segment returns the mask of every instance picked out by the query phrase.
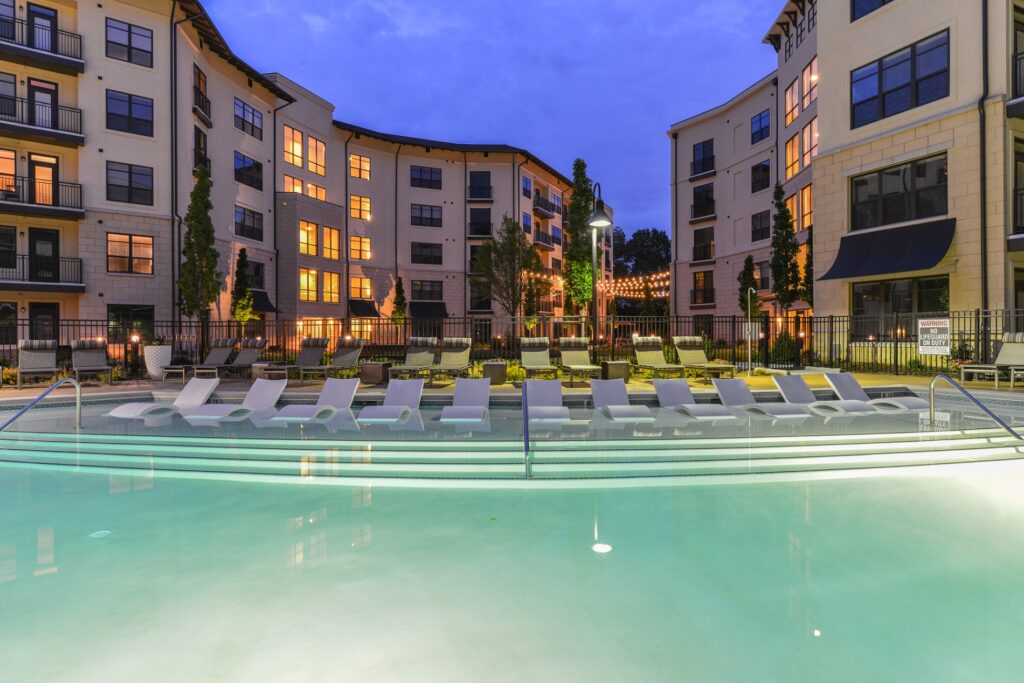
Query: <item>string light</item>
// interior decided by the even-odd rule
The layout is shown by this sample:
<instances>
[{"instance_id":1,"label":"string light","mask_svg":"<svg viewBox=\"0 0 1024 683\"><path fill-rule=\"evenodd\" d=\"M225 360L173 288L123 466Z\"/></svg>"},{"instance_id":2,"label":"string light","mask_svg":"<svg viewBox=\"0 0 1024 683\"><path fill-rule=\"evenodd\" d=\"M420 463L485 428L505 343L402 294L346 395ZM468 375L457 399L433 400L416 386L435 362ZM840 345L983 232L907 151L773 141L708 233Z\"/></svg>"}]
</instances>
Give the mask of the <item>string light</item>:
<instances>
[{"instance_id":1,"label":"string light","mask_svg":"<svg viewBox=\"0 0 1024 683\"><path fill-rule=\"evenodd\" d=\"M598 283L598 289L607 295L617 298L634 299L642 299L646 296L645 292L649 290L651 298L668 298L670 294L670 272L665 271L658 273L642 276L637 276L617 279L612 282L603 281Z\"/></svg>"}]
</instances>

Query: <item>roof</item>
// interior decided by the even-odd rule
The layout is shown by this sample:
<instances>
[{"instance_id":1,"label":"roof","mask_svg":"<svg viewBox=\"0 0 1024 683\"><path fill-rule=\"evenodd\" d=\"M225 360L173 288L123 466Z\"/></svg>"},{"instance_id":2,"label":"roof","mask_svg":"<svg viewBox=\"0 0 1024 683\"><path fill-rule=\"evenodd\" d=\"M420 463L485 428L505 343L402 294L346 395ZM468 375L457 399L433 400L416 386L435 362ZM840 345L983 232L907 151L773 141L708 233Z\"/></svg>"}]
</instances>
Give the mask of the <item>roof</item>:
<instances>
[{"instance_id":1,"label":"roof","mask_svg":"<svg viewBox=\"0 0 1024 683\"><path fill-rule=\"evenodd\" d=\"M799 16L804 14L808 5L816 5L818 0L786 0L777 17L763 39L764 43L773 46L776 51L780 49L783 38L789 35L792 26L796 24Z\"/></svg>"},{"instance_id":2,"label":"roof","mask_svg":"<svg viewBox=\"0 0 1024 683\"><path fill-rule=\"evenodd\" d=\"M264 87L277 97L288 102L294 102L295 98L251 66L234 54L223 37L218 30L206 10L198 0L180 0L179 5L188 16L200 37L209 47L211 51Z\"/></svg>"},{"instance_id":3,"label":"roof","mask_svg":"<svg viewBox=\"0 0 1024 683\"><path fill-rule=\"evenodd\" d=\"M761 78L753 84L749 86L726 102L716 106L697 114L672 124L669 131L670 134L677 129L684 126L692 125L730 108L739 102L754 94L757 91L772 83L778 74L777 69L773 71Z\"/></svg>"},{"instance_id":4,"label":"roof","mask_svg":"<svg viewBox=\"0 0 1024 683\"><path fill-rule=\"evenodd\" d=\"M397 144L427 148L433 148L460 152L503 153L522 155L548 172L567 185L572 186L572 181L535 155L524 149L502 144L490 144L456 143L379 132L363 127L335 120L334 124L337 128L353 132L357 136L371 137L386 142Z\"/></svg>"}]
</instances>

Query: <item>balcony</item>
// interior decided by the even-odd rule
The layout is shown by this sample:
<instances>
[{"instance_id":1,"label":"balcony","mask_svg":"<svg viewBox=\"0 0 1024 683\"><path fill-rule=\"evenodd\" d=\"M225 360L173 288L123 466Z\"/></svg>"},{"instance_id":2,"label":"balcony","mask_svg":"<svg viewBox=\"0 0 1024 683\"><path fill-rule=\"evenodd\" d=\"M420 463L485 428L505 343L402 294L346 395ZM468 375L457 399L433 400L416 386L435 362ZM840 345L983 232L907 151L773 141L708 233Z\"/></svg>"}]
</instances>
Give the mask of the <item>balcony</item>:
<instances>
[{"instance_id":1,"label":"balcony","mask_svg":"<svg viewBox=\"0 0 1024 683\"><path fill-rule=\"evenodd\" d=\"M700 289L692 289L690 293L690 301L691 305L698 306L715 305L715 290L712 288L702 288Z\"/></svg>"},{"instance_id":2,"label":"balcony","mask_svg":"<svg viewBox=\"0 0 1024 683\"><path fill-rule=\"evenodd\" d=\"M468 236L472 238L488 238L492 237L493 224L489 222L485 223L479 222L470 222L468 226Z\"/></svg>"},{"instance_id":3,"label":"balcony","mask_svg":"<svg viewBox=\"0 0 1024 683\"><path fill-rule=\"evenodd\" d=\"M66 292L85 291L82 274L82 260L77 258L59 258L7 253L0 252L0 290L13 291L53 291Z\"/></svg>"},{"instance_id":4,"label":"balcony","mask_svg":"<svg viewBox=\"0 0 1024 683\"><path fill-rule=\"evenodd\" d=\"M212 128L211 107L211 103L209 97L197 86L193 86L193 112L207 128Z\"/></svg>"},{"instance_id":5,"label":"balcony","mask_svg":"<svg viewBox=\"0 0 1024 683\"><path fill-rule=\"evenodd\" d=\"M698 243L693 246L692 258L692 262L707 261L714 259L714 245L713 241L708 243Z\"/></svg>"},{"instance_id":6,"label":"balcony","mask_svg":"<svg viewBox=\"0 0 1024 683\"><path fill-rule=\"evenodd\" d=\"M206 152L197 148L193 148L194 158L194 170L198 170L200 168L206 168L208 172L210 169L210 160L208 157Z\"/></svg>"},{"instance_id":7,"label":"balcony","mask_svg":"<svg viewBox=\"0 0 1024 683\"><path fill-rule=\"evenodd\" d=\"M533 209L534 213L550 219L560 214L560 210L559 206L542 195L538 192L534 194L533 203Z\"/></svg>"},{"instance_id":8,"label":"balcony","mask_svg":"<svg viewBox=\"0 0 1024 683\"><path fill-rule=\"evenodd\" d=\"M542 248L549 250L554 250L554 242L551 233L538 229L534 231L534 244Z\"/></svg>"},{"instance_id":9,"label":"balcony","mask_svg":"<svg viewBox=\"0 0 1024 683\"><path fill-rule=\"evenodd\" d=\"M31 101L24 98L0 96L0 133L24 140L70 146L80 146L84 144L84 136L82 132L82 113L79 109Z\"/></svg>"},{"instance_id":10,"label":"balcony","mask_svg":"<svg viewBox=\"0 0 1024 683\"><path fill-rule=\"evenodd\" d=\"M700 159L696 159L690 163L690 180L707 177L715 174L715 157L713 155Z\"/></svg>"},{"instance_id":11,"label":"balcony","mask_svg":"<svg viewBox=\"0 0 1024 683\"><path fill-rule=\"evenodd\" d=\"M69 74L83 73L85 65L82 56L81 36L76 34L39 25L30 27L24 19L0 18L0 56L13 62Z\"/></svg>"},{"instance_id":12,"label":"balcony","mask_svg":"<svg viewBox=\"0 0 1024 683\"><path fill-rule=\"evenodd\" d=\"M85 217L82 207L82 187L78 184L61 182L57 183L20 176L0 175L0 213L45 216L78 219Z\"/></svg>"},{"instance_id":13,"label":"balcony","mask_svg":"<svg viewBox=\"0 0 1024 683\"><path fill-rule=\"evenodd\" d=\"M538 303L538 312L544 314L553 314L554 310L554 304L552 299L548 298L541 298Z\"/></svg>"},{"instance_id":14,"label":"balcony","mask_svg":"<svg viewBox=\"0 0 1024 683\"><path fill-rule=\"evenodd\" d=\"M690 223L714 220L715 216L715 201L712 199L691 205L691 212Z\"/></svg>"},{"instance_id":15,"label":"balcony","mask_svg":"<svg viewBox=\"0 0 1024 683\"><path fill-rule=\"evenodd\" d=\"M469 185L467 189L467 202L493 202L493 190L492 186Z\"/></svg>"}]
</instances>

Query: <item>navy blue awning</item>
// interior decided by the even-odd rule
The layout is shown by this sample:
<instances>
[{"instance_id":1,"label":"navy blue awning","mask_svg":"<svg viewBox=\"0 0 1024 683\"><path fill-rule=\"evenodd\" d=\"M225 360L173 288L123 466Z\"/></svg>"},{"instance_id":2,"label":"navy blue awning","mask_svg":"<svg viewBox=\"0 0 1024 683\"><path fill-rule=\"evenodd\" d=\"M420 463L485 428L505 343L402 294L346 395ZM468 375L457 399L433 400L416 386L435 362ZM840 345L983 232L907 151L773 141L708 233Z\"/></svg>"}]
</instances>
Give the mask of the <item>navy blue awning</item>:
<instances>
[{"instance_id":1,"label":"navy blue awning","mask_svg":"<svg viewBox=\"0 0 1024 683\"><path fill-rule=\"evenodd\" d=\"M361 299L349 299L348 303L350 316L354 318L372 318L381 317L374 301Z\"/></svg>"},{"instance_id":2,"label":"navy blue awning","mask_svg":"<svg viewBox=\"0 0 1024 683\"><path fill-rule=\"evenodd\" d=\"M252 290L253 300L253 311L260 313L276 313L277 309L273 305L266 291L257 289Z\"/></svg>"},{"instance_id":3,"label":"navy blue awning","mask_svg":"<svg viewBox=\"0 0 1024 683\"><path fill-rule=\"evenodd\" d=\"M415 301L409 303L409 310L411 317L422 320L439 319L443 319L448 317L445 301Z\"/></svg>"},{"instance_id":4,"label":"navy blue awning","mask_svg":"<svg viewBox=\"0 0 1024 683\"><path fill-rule=\"evenodd\" d=\"M846 235L841 239L839 251L830 269L818 280L833 280L925 270L935 267L949 251L955 231L956 219L945 219L908 226Z\"/></svg>"}]
</instances>

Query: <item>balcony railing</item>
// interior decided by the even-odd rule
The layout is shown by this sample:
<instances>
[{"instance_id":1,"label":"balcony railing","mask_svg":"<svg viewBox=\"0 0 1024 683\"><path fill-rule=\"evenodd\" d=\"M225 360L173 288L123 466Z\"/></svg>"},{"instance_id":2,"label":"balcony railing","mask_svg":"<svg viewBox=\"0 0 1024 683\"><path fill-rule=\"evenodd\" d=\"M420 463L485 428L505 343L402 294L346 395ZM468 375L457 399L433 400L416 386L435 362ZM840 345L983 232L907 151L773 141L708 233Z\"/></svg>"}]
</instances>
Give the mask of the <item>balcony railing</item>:
<instances>
[{"instance_id":1,"label":"balcony railing","mask_svg":"<svg viewBox=\"0 0 1024 683\"><path fill-rule=\"evenodd\" d=\"M194 86L193 90L194 92L193 107L199 112L209 121L211 116L211 102L209 98L198 86Z\"/></svg>"},{"instance_id":2,"label":"balcony railing","mask_svg":"<svg viewBox=\"0 0 1024 683\"><path fill-rule=\"evenodd\" d=\"M550 232L544 231L539 229L534 231L534 242L541 245L553 248L553 238Z\"/></svg>"},{"instance_id":3,"label":"balcony railing","mask_svg":"<svg viewBox=\"0 0 1024 683\"><path fill-rule=\"evenodd\" d=\"M27 255L18 255L8 252L0 252L0 281L33 282L75 284L82 284L82 260L77 258L61 258Z\"/></svg>"},{"instance_id":4,"label":"balcony railing","mask_svg":"<svg viewBox=\"0 0 1024 683\"><path fill-rule=\"evenodd\" d=\"M691 220L693 220L710 217L715 215L715 201L713 200L706 200L700 203L691 204Z\"/></svg>"},{"instance_id":5,"label":"balcony railing","mask_svg":"<svg viewBox=\"0 0 1024 683\"><path fill-rule=\"evenodd\" d=\"M715 303L715 294L713 288L703 288L699 289L691 289L691 305L702 305Z\"/></svg>"},{"instance_id":6,"label":"balcony railing","mask_svg":"<svg viewBox=\"0 0 1024 683\"><path fill-rule=\"evenodd\" d=\"M549 298L541 298L538 303L538 312L551 314L554 310L554 306L553 301Z\"/></svg>"},{"instance_id":7,"label":"balcony railing","mask_svg":"<svg viewBox=\"0 0 1024 683\"><path fill-rule=\"evenodd\" d=\"M0 203L4 202L45 207L55 207L77 209L82 209L82 188L79 184L60 182L44 181L22 176L0 175Z\"/></svg>"},{"instance_id":8,"label":"balcony railing","mask_svg":"<svg viewBox=\"0 0 1024 683\"><path fill-rule=\"evenodd\" d=\"M1024 234L1024 189L1018 189L1014 191L1014 217L1013 234Z\"/></svg>"},{"instance_id":9,"label":"balcony railing","mask_svg":"<svg viewBox=\"0 0 1024 683\"><path fill-rule=\"evenodd\" d=\"M698 243L693 246L693 261L702 261L714 259L714 242L709 243Z\"/></svg>"},{"instance_id":10,"label":"balcony railing","mask_svg":"<svg viewBox=\"0 0 1024 683\"><path fill-rule=\"evenodd\" d=\"M195 148L194 147L194 169L197 169L201 167L210 170L210 160L205 151Z\"/></svg>"},{"instance_id":11,"label":"balcony railing","mask_svg":"<svg viewBox=\"0 0 1024 683\"><path fill-rule=\"evenodd\" d=\"M55 30L47 26L37 25L30 28L25 20L9 18L0 18L0 42L11 43L21 46L78 60L82 60L81 35L59 30Z\"/></svg>"},{"instance_id":12,"label":"balcony railing","mask_svg":"<svg viewBox=\"0 0 1024 683\"><path fill-rule=\"evenodd\" d=\"M764 274L757 278L758 283L757 290L768 290L771 288L770 283L770 277L768 274Z\"/></svg>"},{"instance_id":13,"label":"balcony railing","mask_svg":"<svg viewBox=\"0 0 1024 683\"><path fill-rule=\"evenodd\" d=\"M555 203L548 199L538 192L534 194L533 205L534 209L552 218L560 213L560 207Z\"/></svg>"},{"instance_id":14,"label":"balcony railing","mask_svg":"<svg viewBox=\"0 0 1024 683\"><path fill-rule=\"evenodd\" d=\"M467 191L467 197L470 200L485 201L493 200L493 190L492 186L479 186L469 185Z\"/></svg>"},{"instance_id":15,"label":"balcony railing","mask_svg":"<svg viewBox=\"0 0 1024 683\"><path fill-rule=\"evenodd\" d=\"M82 113L79 109L62 106L54 106L48 103L38 102L32 102L24 98L1 96L0 101L0 121L3 121L81 135L82 131Z\"/></svg>"},{"instance_id":16,"label":"balcony railing","mask_svg":"<svg viewBox=\"0 0 1024 683\"><path fill-rule=\"evenodd\" d=\"M468 232L469 236L478 237L492 237L493 223L471 222L469 224Z\"/></svg>"},{"instance_id":17,"label":"balcony railing","mask_svg":"<svg viewBox=\"0 0 1024 683\"><path fill-rule=\"evenodd\" d=\"M715 158L713 154L711 156L700 159L696 159L691 162L691 177L701 175L715 170Z\"/></svg>"}]
</instances>

